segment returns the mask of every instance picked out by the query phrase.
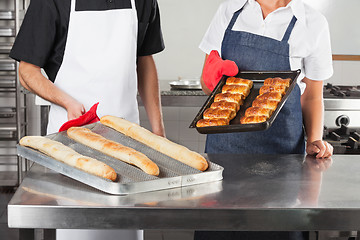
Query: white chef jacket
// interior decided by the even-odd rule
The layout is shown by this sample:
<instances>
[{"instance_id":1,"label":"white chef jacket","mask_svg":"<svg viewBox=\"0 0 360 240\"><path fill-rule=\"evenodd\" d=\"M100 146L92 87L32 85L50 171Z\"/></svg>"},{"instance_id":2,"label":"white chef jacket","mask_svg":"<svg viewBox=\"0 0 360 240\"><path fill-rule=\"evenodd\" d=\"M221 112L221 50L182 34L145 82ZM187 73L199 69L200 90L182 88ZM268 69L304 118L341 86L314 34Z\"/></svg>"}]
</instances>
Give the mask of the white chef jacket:
<instances>
[{"instance_id":1,"label":"white chef jacket","mask_svg":"<svg viewBox=\"0 0 360 240\"><path fill-rule=\"evenodd\" d=\"M244 6L243 9L234 25L233 30L238 31L244 31L259 35L269 37L281 41L290 22L293 16L297 17L297 21L291 34L289 39L290 51L290 65L292 70L301 69L301 74L298 79L298 83L303 94L306 84L301 81L304 77L314 80L325 80L331 77L333 73L332 59L329 28L326 18L319 12L302 2L302 0L292 0L286 7L282 7L272 12L264 19L260 5L254 0L227 0L221 4L214 17L199 47L203 51L207 54L212 50L216 50L221 54L221 46L225 31L234 13Z\"/></svg>"}]
</instances>

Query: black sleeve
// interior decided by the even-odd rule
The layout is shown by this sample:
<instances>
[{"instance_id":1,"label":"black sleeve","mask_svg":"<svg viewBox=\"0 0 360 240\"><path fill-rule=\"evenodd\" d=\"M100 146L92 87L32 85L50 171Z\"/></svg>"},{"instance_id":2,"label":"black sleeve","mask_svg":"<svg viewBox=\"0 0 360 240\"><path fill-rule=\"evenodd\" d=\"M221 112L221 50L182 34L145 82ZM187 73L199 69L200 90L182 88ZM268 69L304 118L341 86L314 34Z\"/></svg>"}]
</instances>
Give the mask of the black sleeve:
<instances>
[{"instance_id":1,"label":"black sleeve","mask_svg":"<svg viewBox=\"0 0 360 240\"><path fill-rule=\"evenodd\" d=\"M139 22L139 33L143 28L144 32L143 41L141 41L141 43L138 47L138 56L146 56L154 54L160 52L165 48L161 29L160 20L160 14L157 2L158 1L154 0L152 5L150 17L148 22Z\"/></svg>"},{"instance_id":2,"label":"black sleeve","mask_svg":"<svg viewBox=\"0 0 360 240\"><path fill-rule=\"evenodd\" d=\"M40 67L44 67L53 47L54 40L56 35L56 24L58 17L58 13L53 0L32 0L27 11L20 29L10 53L10 57L18 61L24 61Z\"/></svg>"}]
</instances>

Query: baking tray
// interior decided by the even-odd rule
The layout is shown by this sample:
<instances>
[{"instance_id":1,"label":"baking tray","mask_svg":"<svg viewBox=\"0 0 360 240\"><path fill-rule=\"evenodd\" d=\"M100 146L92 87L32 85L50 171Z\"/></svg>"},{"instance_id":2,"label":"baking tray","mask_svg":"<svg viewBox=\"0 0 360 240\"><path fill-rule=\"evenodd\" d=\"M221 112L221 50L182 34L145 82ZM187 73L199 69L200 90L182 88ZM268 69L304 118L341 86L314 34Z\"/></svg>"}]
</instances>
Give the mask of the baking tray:
<instances>
[{"instance_id":1,"label":"baking tray","mask_svg":"<svg viewBox=\"0 0 360 240\"><path fill-rule=\"evenodd\" d=\"M284 104L286 100L295 86L298 77L301 71L297 70L298 71L283 71L279 72L271 71L248 71L240 72L236 77L252 80L254 83L249 95L245 100L239 111L234 119L230 121L229 125L221 126L196 127L196 122L203 118L203 114L206 109L209 108L213 101L216 94L221 93L222 87L226 82L227 76L223 76L202 107L191 123L190 128L196 128L199 133L206 134L240 132L259 131L268 129L273 123ZM241 124L240 119L244 114L246 109L251 106L253 101L259 94L259 90L263 83L266 78L273 78L275 77L286 78L290 78L291 80L290 86L270 118L266 121L261 123L251 124Z\"/></svg>"},{"instance_id":2,"label":"baking tray","mask_svg":"<svg viewBox=\"0 0 360 240\"><path fill-rule=\"evenodd\" d=\"M71 148L83 155L92 157L107 164L115 170L118 176L115 182L87 173L58 161L34 149L18 145L17 146L18 155L28 159L55 171L107 193L121 195L159 190L187 186L221 180L222 178L223 167L209 161L209 167L206 171L202 172L165 155L110 128L105 126L98 122L84 126L101 135L109 139L120 143L143 153L159 166L160 172L159 176L148 175L136 167L113 158L79 143L67 137L66 132L57 133L46 136L47 138L58 141Z\"/></svg>"},{"instance_id":3,"label":"baking tray","mask_svg":"<svg viewBox=\"0 0 360 240\"><path fill-rule=\"evenodd\" d=\"M169 83L172 89L179 90L199 90L203 89L201 87L200 80L193 79L185 80L185 79L183 80L173 81Z\"/></svg>"}]
</instances>

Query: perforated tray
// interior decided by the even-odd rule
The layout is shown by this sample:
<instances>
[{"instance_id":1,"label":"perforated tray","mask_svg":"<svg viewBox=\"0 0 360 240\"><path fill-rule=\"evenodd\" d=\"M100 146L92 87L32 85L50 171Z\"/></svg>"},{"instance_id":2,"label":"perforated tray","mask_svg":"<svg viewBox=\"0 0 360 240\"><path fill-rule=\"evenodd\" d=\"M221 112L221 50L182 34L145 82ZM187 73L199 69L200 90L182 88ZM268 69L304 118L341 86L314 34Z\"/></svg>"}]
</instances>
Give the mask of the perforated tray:
<instances>
[{"instance_id":1,"label":"perforated tray","mask_svg":"<svg viewBox=\"0 0 360 240\"><path fill-rule=\"evenodd\" d=\"M202 172L165 155L110 128L105 126L98 122L85 126L94 132L103 136L109 139L120 143L143 153L159 166L160 172L159 176L152 176L145 173L138 168L108 156L98 151L81 144L67 137L66 131L46 136L48 138L62 143L70 147L81 154L94 158L107 164L115 170L118 176L115 182L99 177L93 175L77 169L56 160L40 152L30 148L18 145L17 148L19 156L26 158L46 167L98 189L111 194L126 194L144 192L185 186L221 180L223 169L222 167L209 161L209 167L206 171Z\"/></svg>"},{"instance_id":2,"label":"perforated tray","mask_svg":"<svg viewBox=\"0 0 360 240\"><path fill-rule=\"evenodd\" d=\"M214 100L215 94L221 93L222 87L226 82L227 76L223 76L202 107L197 114L189 127L192 128L196 128L199 133L206 134L220 133L239 132L259 131L268 129L272 125L291 92L295 87L300 70L295 71L269 72L258 72L252 71L240 72L236 77L252 80L254 83L249 95L245 100L239 111L234 119L230 121L229 125L221 126L197 127L196 126L197 121L203 118L203 114L206 109L210 107ZM279 77L284 79L288 78L292 79L290 85L282 99L275 110L267 121L261 123L251 124L240 124L240 118L245 115L245 110L252 105L253 100L259 95L259 90L263 84L264 80L268 78L274 78Z\"/></svg>"}]
</instances>

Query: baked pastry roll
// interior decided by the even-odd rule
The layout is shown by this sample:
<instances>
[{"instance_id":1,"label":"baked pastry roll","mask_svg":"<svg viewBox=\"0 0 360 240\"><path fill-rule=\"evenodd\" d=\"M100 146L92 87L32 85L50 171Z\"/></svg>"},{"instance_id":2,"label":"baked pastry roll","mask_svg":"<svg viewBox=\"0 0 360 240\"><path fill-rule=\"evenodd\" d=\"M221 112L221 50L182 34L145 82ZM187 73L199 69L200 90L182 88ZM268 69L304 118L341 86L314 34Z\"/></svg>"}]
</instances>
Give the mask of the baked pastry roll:
<instances>
[{"instance_id":1,"label":"baked pastry roll","mask_svg":"<svg viewBox=\"0 0 360 240\"><path fill-rule=\"evenodd\" d=\"M214 126L220 126L227 125L229 124L229 120L227 119L200 119L196 124L197 127L201 127Z\"/></svg>"},{"instance_id":2,"label":"baked pastry roll","mask_svg":"<svg viewBox=\"0 0 360 240\"><path fill-rule=\"evenodd\" d=\"M245 117L256 116L266 116L268 118L270 117L273 111L271 109L258 107L251 107L247 109L246 109L245 113Z\"/></svg>"},{"instance_id":3,"label":"baked pastry roll","mask_svg":"<svg viewBox=\"0 0 360 240\"><path fill-rule=\"evenodd\" d=\"M255 116L245 117L245 116L240 119L241 124L245 124L258 123L264 122L268 119L267 118L266 116Z\"/></svg>"},{"instance_id":4,"label":"baked pastry roll","mask_svg":"<svg viewBox=\"0 0 360 240\"><path fill-rule=\"evenodd\" d=\"M278 92L282 94L283 95L285 95L287 87L284 85L265 85L260 88L259 93L261 95L268 92Z\"/></svg>"},{"instance_id":5,"label":"baked pastry roll","mask_svg":"<svg viewBox=\"0 0 360 240\"><path fill-rule=\"evenodd\" d=\"M277 92L268 92L261 95L259 95L255 98L257 99L262 100L272 100L280 102L282 98L282 97L281 93Z\"/></svg>"},{"instance_id":6,"label":"baked pastry roll","mask_svg":"<svg viewBox=\"0 0 360 240\"><path fill-rule=\"evenodd\" d=\"M234 102L240 105L244 104L243 103L244 96L240 94L222 93L218 93L220 94L216 94L214 98L214 102L225 101L230 102Z\"/></svg>"},{"instance_id":7,"label":"baked pastry roll","mask_svg":"<svg viewBox=\"0 0 360 240\"><path fill-rule=\"evenodd\" d=\"M257 107L271 109L269 110L275 111L279 102L278 101L268 100L263 100L255 99L252 104L253 107Z\"/></svg>"},{"instance_id":8,"label":"baked pastry roll","mask_svg":"<svg viewBox=\"0 0 360 240\"><path fill-rule=\"evenodd\" d=\"M236 116L236 112L231 110L222 110L217 108L213 109L214 108L209 108L204 111L203 116L204 119L217 119L221 118L222 119L227 119L231 120L232 119Z\"/></svg>"},{"instance_id":9,"label":"baked pastry roll","mask_svg":"<svg viewBox=\"0 0 360 240\"><path fill-rule=\"evenodd\" d=\"M222 88L222 93L226 93L226 92L234 94L239 94L244 95L244 99L245 98L248 96L250 92L250 88L248 86L244 85L224 85Z\"/></svg>"},{"instance_id":10,"label":"baked pastry roll","mask_svg":"<svg viewBox=\"0 0 360 240\"><path fill-rule=\"evenodd\" d=\"M213 102L210 107L211 108L216 108L224 110L231 110L235 112L237 112L240 108L239 104L238 104L234 102L220 101L218 102Z\"/></svg>"},{"instance_id":11,"label":"baked pastry roll","mask_svg":"<svg viewBox=\"0 0 360 240\"><path fill-rule=\"evenodd\" d=\"M284 85L289 88L290 84L291 79L290 78L284 79L277 77L275 78L268 78L264 80L264 85Z\"/></svg>"},{"instance_id":12,"label":"baked pastry roll","mask_svg":"<svg viewBox=\"0 0 360 240\"><path fill-rule=\"evenodd\" d=\"M239 78L233 77L228 77L226 81L226 85L243 85L247 86L251 89L253 85L253 81L246 79Z\"/></svg>"}]
</instances>

